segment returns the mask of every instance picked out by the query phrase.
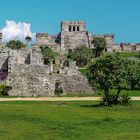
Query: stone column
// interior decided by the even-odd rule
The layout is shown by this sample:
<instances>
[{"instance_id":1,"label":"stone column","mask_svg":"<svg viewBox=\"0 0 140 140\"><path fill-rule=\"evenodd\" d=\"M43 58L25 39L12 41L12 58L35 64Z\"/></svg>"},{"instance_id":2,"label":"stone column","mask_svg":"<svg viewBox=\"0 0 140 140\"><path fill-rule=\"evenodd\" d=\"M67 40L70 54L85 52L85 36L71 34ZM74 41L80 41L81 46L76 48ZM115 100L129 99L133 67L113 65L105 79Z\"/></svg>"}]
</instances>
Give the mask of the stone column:
<instances>
[{"instance_id":1,"label":"stone column","mask_svg":"<svg viewBox=\"0 0 140 140\"><path fill-rule=\"evenodd\" d=\"M52 74L53 70L53 59L48 60L50 61L50 65L49 63L50 67L50 71Z\"/></svg>"}]
</instances>

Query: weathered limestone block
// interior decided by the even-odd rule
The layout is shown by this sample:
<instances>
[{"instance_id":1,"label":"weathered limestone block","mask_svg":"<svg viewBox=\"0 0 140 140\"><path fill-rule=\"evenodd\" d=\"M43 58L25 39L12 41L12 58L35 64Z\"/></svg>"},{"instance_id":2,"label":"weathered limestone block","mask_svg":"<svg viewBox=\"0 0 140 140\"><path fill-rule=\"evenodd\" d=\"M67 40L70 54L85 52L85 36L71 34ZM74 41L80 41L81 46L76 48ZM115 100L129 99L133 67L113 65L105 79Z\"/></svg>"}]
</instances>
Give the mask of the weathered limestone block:
<instances>
[{"instance_id":1,"label":"weathered limestone block","mask_svg":"<svg viewBox=\"0 0 140 140\"><path fill-rule=\"evenodd\" d=\"M12 88L9 92L9 95L12 96L53 96L54 94L54 84L53 79L49 74L50 70L49 66L46 66L30 65L17 64L13 66L13 70L8 76L8 78L6 82L7 86L13 87Z\"/></svg>"},{"instance_id":2,"label":"weathered limestone block","mask_svg":"<svg viewBox=\"0 0 140 140\"><path fill-rule=\"evenodd\" d=\"M140 43L136 44L136 50L139 51L140 51Z\"/></svg>"},{"instance_id":3,"label":"weathered limestone block","mask_svg":"<svg viewBox=\"0 0 140 140\"><path fill-rule=\"evenodd\" d=\"M8 64L8 59L9 49L7 48L0 48L0 70L8 71L8 67L7 62Z\"/></svg>"},{"instance_id":4,"label":"weathered limestone block","mask_svg":"<svg viewBox=\"0 0 140 140\"><path fill-rule=\"evenodd\" d=\"M16 76L17 75L26 75L24 76L29 75L34 75L47 74L47 76L50 72L50 67L47 65L42 66L36 65L30 65L20 64L16 64L14 65L13 66L13 71L11 73Z\"/></svg>"},{"instance_id":5,"label":"weathered limestone block","mask_svg":"<svg viewBox=\"0 0 140 140\"><path fill-rule=\"evenodd\" d=\"M44 65L44 61L43 54L42 55L41 50L39 46L37 47L35 49L35 47L30 50L30 64L33 65Z\"/></svg>"},{"instance_id":6,"label":"weathered limestone block","mask_svg":"<svg viewBox=\"0 0 140 140\"><path fill-rule=\"evenodd\" d=\"M88 82L88 81L84 76L80 75L66 76L68 75L59 75L59 76L55 78L55 92L57 95L57 92L61 92L62 93L58 93L63 95L68 94L85 94L83 93L89 94L93 94L93 91L91 87Z\"/></svg>"},{"instance_id":7,"label":"weathered limestone block","mask_svg":"<svg viewBox=\"0 0 140 140\"><path fill-rule=\"evenodd\" d=\"M10 96L53 96L54 94L54 82L52 78L48 75L47 76L45 75L21 75L17 76L19 75L13 76L11 73L8 77L6 85L12 87L11 91L10 89L8 95Z\"/></svg>"},{"instance_id":8,"label":"weathered limestone block","mask_svg":"<svg viewBox=\"0 0 140 140\"><path fill-rule=\"evenodd\" d=\"M83 45L89 47L89 43L88 39L87 32L61 32L61 36L62 34L63 38L61 38L61 44L63 47L62 51L67 52L70 50L72 50Z\"/></svg>"}]
</instances>

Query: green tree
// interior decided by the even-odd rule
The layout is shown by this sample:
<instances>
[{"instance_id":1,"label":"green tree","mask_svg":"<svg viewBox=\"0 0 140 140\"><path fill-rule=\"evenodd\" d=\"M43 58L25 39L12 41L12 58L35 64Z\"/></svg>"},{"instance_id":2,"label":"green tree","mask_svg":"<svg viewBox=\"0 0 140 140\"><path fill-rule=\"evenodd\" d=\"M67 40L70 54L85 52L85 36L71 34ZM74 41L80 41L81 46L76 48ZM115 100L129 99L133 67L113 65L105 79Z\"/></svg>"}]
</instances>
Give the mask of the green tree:
<instances>
[{"instance_id":1,"label":"green tree","mask_svg":"<svg viewBox=\"0 0 140 140\"><path fill-rule=\"evenodd\" d=\"M13 40L9 41L6 45L8 47L12 49L19 49L27 47L25 44L18 40Z\"/></svg>"},{"instance_id":2,"label":"green tree","mask_svg":"<svg viewBox=\"0 0 140 140\"><path fill-rule=\"evenodd\" d=\"M103 51L106 47L106 42L105 38L101 37L95 37L92 42L94 46L96 49L96 55L94 56L99 57Z\"/></svg>"},{"instance_id":3,"label":"green tree","mask_svg":"<svg viewBox=\"0 0 140 140\"><path fill-rule=\"evenodd\" d=\"M59 56L58 53L54 52L52 49L47 46L41 46L41 51L43 55L44 58L44 62L45 64L49 64L51 62L49 61L50 59L55 60L56 57Z\"/></svg>"},{"instance_id":4,"label":"green tree","mask_svg":"<svg viewBox=\"0 0 140 140\"><path fill-rule=\"evenodd\" d=\"M75 61L76 61L77 66L82 67L86 65L91 61L93 54L91 49L85 46L81 46L81 47L76 48L72 51L73 50L69 51L67 58L72 60Z\"/></svg>"},{"instance_id":5,"label":"green tree","mask_svg":"<svg viewBox=\"0 0 140 140\"><path fill-rule=\"evenodd\" d=\"M119 95L122 89L130 89L139 83L140 77L139 70L135 70L137 69L139 65L137 61L134 61L120 57L118 53L114 53L116 54L110 54L98 59L89 66L90 75L90 79L93 83L93 85L96 84L101 88L104 92L105 99L107 103L107 105L116 104L120 103L119 102ZM111 91L113 88L117 89L117 91L115 95L111 95ZM135 62L135 66L133 65ZM136 68L134 67L137 66ZM131 79L132 77L132 81Z\"/></svg>"},{"instance_id":6,"label":"green tree","mask_svg":"<svg viewBox=\"0 0 140 140\"><path fill-rule=\"evenodd\" d=\"M128 84L130 85L131 89L138 88L140 88L140 83L139 85L140 81L140 61L133 60L129 60L129 58L126 62L126 66L128 73L127 77L128 75Z\"/></svg>"}]
</instances>

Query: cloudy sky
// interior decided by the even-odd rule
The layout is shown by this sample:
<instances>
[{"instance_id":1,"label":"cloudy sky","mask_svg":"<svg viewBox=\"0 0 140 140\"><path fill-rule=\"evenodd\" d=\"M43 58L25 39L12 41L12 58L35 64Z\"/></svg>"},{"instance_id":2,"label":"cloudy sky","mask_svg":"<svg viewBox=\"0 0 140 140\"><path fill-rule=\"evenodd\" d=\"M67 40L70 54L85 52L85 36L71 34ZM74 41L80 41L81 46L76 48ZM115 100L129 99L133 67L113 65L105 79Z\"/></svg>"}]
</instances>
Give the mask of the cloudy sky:
<instances>
[{"instance_id":1,"label":"cloudy sky","mask_svg":"<svg viewBox=\"0 0 140 140\"><path fill-rule=\"evenodd\" d=\"M18 31L17 27L23 25L25 29L25 31L32 35L31 31L33 32L48 32L51 34L57 34L60 30L60 22L63 20L83 20L87 22L87 29L94 34L115 33L115 43L124 42L130 42L134 43L136 42L140 42L140 0L1 0L0 7L0 29L4 29L6 25L7 27L6 21L11 20L17 24L16 31ZM28 23L27 26L23 23ZM32 29L30 31L30 24ZM9 27L10 29L13 27Z\"/></svg>"}]
</instances>

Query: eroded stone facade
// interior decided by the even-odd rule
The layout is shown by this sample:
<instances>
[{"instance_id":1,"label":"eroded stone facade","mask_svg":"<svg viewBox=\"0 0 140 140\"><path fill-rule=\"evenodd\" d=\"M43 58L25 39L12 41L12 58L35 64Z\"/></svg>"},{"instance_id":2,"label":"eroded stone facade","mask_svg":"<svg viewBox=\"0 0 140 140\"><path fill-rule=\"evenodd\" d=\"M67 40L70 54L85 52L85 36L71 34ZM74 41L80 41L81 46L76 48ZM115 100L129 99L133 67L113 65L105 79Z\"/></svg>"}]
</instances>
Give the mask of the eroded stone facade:
<instances>
[{"instance_id":1,"label":"eroded stone facade","mask_svg":"<svg viewBox=\"0 0 140 140\"><path fill-rule=\"evenodd\" d=\"M0 80L6 83L6 84L10 89L8 94L11 96L53 96L57 94L61 94L76 93L86 93L90 94L94 92L93 91L88 82L87 78L79 72L75 62L70 62L68 66L64 64L64 60L65 55L61 55L59 59L55 61L59 67L57 68L54 67L51 60L49 65L44 65L44 60L43 56L41 52L40 46L47 46L51 48L55 51L61 54L66 54L70 50L72 50L83 45L93 49L95 49L92 42L95 37L102 37L106 39L107 47L105 51L110 52L117 51L121 52L122 51L140 51L140 44L130 44L128 43L114 44L114 35L112 34L97 35L93 35L86 30L86 23L78 21L66 21L61 23L61 32L57 35L50 35L47 33L36 33L36 44L31 47L33 48L26 48L18 50L13 50L2 46L2 34L0 33Z\"/></svg>"},{"instance_id":2,"label":"eroded stone facade","mask_svg":"<svg viewBox=\"0 0 140 140\"><path fill-rule=\"evenodd\" d=\"M46 45L53 49L54 51L61 52L63 54L68 53L69 50L72 50L83 45L93 49L95 47L92 44L92 40L94 39L95 35L93 35L89 32L86 29L86 23L82 21L63 21L65 22L61 22L61 32L56 36L49 35L48 33L37 33L36 37L37 39L37 44L40 45ZM107 47L110 48L112 47L114 43L113 44L114 35L109 35L105 34L107 35L100 35L100 37L104 37L106 39L107 43Z\"/></svg>"},{"instance_id":3,"label":"eroded stone facade","mask_svg":"<svg viewBox=\"0 0 140 140\"><path fill-rule=\"evenodd\" d=\"M8 93L11 96L55 96L57 91L58 91L58 88L62 88L60 94L75 93L93 93L92 89L89 85L87 79L83 76L81 75L76 66L75 62L71 62L64 72L63 69L65 69L63 63L60 68L56 73L53 71L53 67L52 60L49 65L44 65L44 59L39 46L35 46L32 48L25 48L17 50L13 50L6 47L2 48L0 48L0 81L3 81L9 88L10 89Z\"/></svg>"}]
</instances>

